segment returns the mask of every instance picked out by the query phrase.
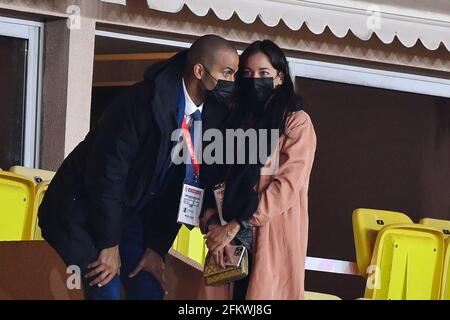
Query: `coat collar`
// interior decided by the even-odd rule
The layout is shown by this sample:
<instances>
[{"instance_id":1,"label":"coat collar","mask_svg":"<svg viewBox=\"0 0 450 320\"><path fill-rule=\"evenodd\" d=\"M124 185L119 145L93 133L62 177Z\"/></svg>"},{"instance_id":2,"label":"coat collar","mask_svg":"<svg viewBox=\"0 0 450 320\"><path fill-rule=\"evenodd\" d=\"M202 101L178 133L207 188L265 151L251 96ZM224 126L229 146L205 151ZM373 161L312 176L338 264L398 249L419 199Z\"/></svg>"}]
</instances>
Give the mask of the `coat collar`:
<instances>
[{"instance_id":1,"label":"coat collar","mask_svg":"<svg viewBox=\"0 0 450 320\"><path fill-rule=\"evenodd\" d=\"M145 78L153 83L154 87L154 94L152 103L153 113L163 135L167 129L172 129L177 127L177 104L178 90L181 90L182 80L182 76L185 66L187 54L187 51L182 51L169 60L150 67L145 74Z\"/></svg>"}]
</instances>

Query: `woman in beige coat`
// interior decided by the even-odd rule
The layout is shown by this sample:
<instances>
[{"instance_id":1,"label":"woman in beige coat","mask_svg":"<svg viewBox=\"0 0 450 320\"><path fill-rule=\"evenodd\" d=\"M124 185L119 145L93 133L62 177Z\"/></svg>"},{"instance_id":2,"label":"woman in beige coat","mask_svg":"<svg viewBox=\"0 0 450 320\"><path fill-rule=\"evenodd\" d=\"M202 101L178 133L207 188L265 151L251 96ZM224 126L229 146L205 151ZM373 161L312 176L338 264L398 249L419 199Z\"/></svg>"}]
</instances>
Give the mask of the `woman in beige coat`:
<instances>
[{"instance_id":1,"label":"woman in beige coat","mask_svg":"<svg viewBox=\"0 0 450 320\"><path fill-rule=\"evenodd\" d=\"M239 72L236 81L236 97L231 124L231 128L278 130L276 143L269 146L270 156L262 159L259 165L251 164L228 166L225 180L226 186L222 211L223 217L228 223L222 226L216 221L216 210L208 209L201 221L203 230L207 231L206 242L208 247L218 265L224 266L231 253L230 242L242 243L250 252L250 269L249 276L232 284L219 287L204 287L199 297L205 299L303 299L304 294L305 262L308 238L308 187L316 146L316 137L313 125L309 116L302 108L302 100L295 95L286 57L277 45L268 40L255 42L246 49L241 57ZM261 148L260 143L241 148L237 147L236 152Z\"/></svg>"}]
</instances>

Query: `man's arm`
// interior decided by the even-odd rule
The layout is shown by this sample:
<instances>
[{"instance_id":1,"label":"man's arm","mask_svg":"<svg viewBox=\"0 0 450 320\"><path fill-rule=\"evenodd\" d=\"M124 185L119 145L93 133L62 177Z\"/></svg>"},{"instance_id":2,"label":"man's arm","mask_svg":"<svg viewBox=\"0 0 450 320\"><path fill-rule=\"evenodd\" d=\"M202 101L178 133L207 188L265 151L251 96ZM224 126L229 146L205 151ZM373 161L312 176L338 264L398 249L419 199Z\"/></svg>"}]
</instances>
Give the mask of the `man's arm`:
<instances>
[{"instance_id":1,"label":"man's arm","mask_svg":"<svg viewBox=\"0 0 450 320\"><path fill-rule=\"evenodd\" d=\"M120 240L124 205L124 198L129 168L139 151L140 141L136 126L142 115L138 114L138 108L135 104L133 98L134 91L130 90L126 94L122 95L116 102L110 105L98 125L97 132L93 145L86 159L86 168L84 178L85 187L89 200L89 221L95 246L99 249L109 248L118 245Z\"/></svg>"}]
</instances>

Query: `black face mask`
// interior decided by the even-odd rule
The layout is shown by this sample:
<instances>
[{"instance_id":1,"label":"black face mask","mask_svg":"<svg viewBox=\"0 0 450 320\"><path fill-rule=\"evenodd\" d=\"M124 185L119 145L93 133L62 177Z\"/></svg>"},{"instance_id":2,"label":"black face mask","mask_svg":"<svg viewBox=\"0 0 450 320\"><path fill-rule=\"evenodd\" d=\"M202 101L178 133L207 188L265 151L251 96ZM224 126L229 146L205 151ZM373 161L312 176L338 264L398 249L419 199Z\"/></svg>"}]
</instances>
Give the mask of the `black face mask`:
<instances>
[{"instance_id":1,"label":"black face mask","mask_svg":"<svg viewBox=\"0 0 450 320\"><path fill-rule=\"evenodd\" d=\"M234 86L234 82L225 80L219 79L216 86L213 90L209 90L208 93L208 97L214 99L220 103L227 104L230 102L230 98L233 91Z\"/></svg>"},{"instance_id":2,"label":"black face mask","mask_svg":"<svg viewBox=\"0 0 450 320\"><path fill-rule=\"evenodd\" d=\"M220 79L218 80L213 77L209 71L205 68L205 69L207 73L211 78L217 82L216 86L211 90L207 90L207 98L220 103L227 104L230 102L230 98L233 91L234 86L234 82Z\"/></svg>"},{"instance_id":3,"label":"black face mask","mask_svg":"<svg viewBox=\"0 0 450 320\"><path fill-rule=\"evenodd\" d=\"M268 77L263 78L242 78L240 82L240 87L241 97L248 106L253 109L259 109L260 111L264 111L262 109L271 96L275 93L274 84L274 78Z\"/></svg>"}]
</instances>

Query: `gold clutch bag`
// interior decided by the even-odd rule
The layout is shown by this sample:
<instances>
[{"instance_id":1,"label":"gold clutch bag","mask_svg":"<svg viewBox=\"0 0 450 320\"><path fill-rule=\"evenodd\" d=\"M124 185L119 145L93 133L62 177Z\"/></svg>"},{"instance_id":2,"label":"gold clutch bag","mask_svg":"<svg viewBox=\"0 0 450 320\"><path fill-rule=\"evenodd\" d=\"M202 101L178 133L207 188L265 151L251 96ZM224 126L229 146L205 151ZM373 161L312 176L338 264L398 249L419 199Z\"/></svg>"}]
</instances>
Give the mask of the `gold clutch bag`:
<instances>
[{"instance_id":1,"label":"gold clutch bag","mask_svg":"<svg viewBox=\"0 0 450 320\"><path fill-rule=\"evenodd\" d=\"M248 274L248 254L246 249L244 255L239 266L227 266L223 269L215 264L213 256L210 254L207 255L205 262L204 270L204 274L206 285L211 286L217 286L225 284L245 278Z\"/></svg>"}]
</instances>

